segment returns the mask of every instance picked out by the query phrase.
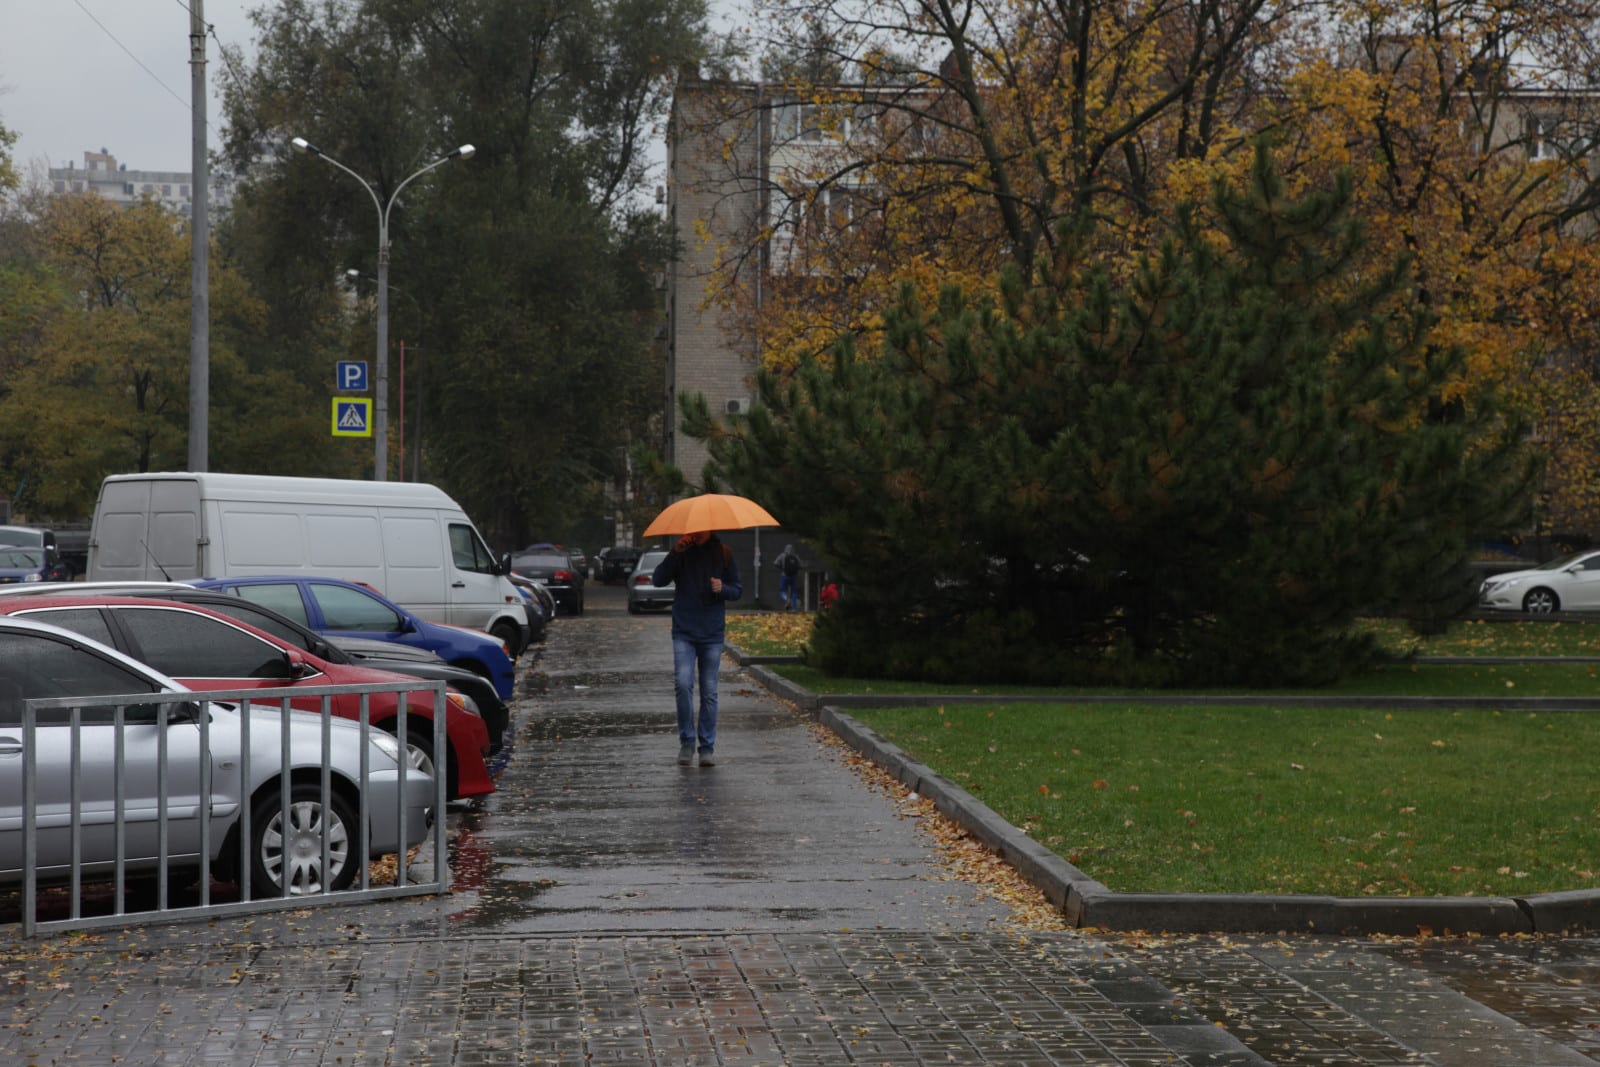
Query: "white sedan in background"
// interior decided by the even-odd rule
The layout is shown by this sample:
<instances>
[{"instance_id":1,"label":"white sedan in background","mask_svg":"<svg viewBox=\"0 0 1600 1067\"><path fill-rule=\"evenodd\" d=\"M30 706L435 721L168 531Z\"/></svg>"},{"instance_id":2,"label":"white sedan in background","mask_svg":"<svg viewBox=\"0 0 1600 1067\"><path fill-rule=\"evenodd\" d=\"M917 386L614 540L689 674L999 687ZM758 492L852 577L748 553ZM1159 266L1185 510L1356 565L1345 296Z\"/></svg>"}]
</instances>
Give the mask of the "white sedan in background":
<instances>
[{"instance_id":1,"label":"white sedan in background","mask_svg":"<svg viewBox=\"0 0 1600 1067\"><path fill-rule=\"evenodd\" d=\"M1600 610L1600 550L1590 550L1555 559L1536 568L1503 573L1486 579L1480 588L1479 604L1482 608L1546 614L1558 611L1577 611Z\"/></svg>"}]
</instances>

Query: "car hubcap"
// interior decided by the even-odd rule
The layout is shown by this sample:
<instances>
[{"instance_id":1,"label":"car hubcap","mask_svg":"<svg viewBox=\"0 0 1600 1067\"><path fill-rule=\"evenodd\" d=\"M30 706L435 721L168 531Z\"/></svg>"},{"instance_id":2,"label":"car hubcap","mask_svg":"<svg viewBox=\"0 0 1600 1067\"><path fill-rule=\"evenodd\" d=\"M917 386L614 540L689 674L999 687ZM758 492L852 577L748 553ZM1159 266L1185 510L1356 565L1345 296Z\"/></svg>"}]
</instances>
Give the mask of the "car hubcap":
<instances>
[{"instance_id":1,"label":"car hubcap","mask_svg":"<svg viewBox=\"0 0 1600 1067\"><path fill-rule=\"evenodd\" d=\"M282 812L277 813L269 824L262 840L261 857L264 867L277 886L283 887L286 867L291 895L321 893L329 879L322 876L322 846L324 834L324 809L320 803L301 801L289 805L289 834L282 833ZM341 820L335 820L327 829L330 876L337 876L349 858L348 832Z\"/></svg>"},{"instance_id":2,"label":"car hubcap","mask_svg":"<svg viewBox=\"0 0 1600 1067\"><path fill-rule=\"evenodd\" d=\"M435 771L433 759L428 751L420 746L408 743L407 748L408 762L410 768L432 777Z\"/></svg>"}]
</instances>

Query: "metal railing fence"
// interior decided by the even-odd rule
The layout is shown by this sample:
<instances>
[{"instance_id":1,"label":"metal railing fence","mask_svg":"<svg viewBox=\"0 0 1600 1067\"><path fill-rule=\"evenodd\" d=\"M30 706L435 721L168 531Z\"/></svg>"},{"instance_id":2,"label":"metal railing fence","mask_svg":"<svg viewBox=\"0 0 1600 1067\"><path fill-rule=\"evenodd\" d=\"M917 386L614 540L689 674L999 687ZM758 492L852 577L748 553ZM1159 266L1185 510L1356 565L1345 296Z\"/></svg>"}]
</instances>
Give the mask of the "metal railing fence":
<instances>
[{"instance_id":1,"label":"metal railing fence","mask_svg":"<svg viewBox=\"0 0 1600 1067\"><path fill-rule=\"evenodd\" d=\"M36 699L22 702L21 798L3 784L8 772L0 760L0 868L16 861L14 832L20 836L22 934L191 919L449 891L445 822L448 748L444 682L298 687L291 696L259 689ZM370 698L377 693L431 694L433 777L412 766L407 749L409 699L399 698L394 734L370 721ZM394 885L373 885L369 861L376 824L398 843ZM412 883L406 842L425 841L430 818L433 856L431 876ZM83 888L109 878L115 890L110 914L84 914ZM129 910L126 887L130 876L155 877L155 907ZM359 732L334 724L333 697L360 696ZM374 770L372 737L382 734L398 741L398 766ZM64 885L69 915L40 920L40 893ZM195 903L171 904L176 872L197 878ZM233 874L238 899L213 900L212 882L219 869ZM274 882L265 844L277 841L276 893L257 896L257 881ZM348 889L331 888L348 864L355 864ZM392 795L393 810L379 809L373 794ZM355 825L335 833L351 806ZM318 711L290 708L315 697ZM275 794L277 804L255 809Z\"/></svg>"}]
</instances>

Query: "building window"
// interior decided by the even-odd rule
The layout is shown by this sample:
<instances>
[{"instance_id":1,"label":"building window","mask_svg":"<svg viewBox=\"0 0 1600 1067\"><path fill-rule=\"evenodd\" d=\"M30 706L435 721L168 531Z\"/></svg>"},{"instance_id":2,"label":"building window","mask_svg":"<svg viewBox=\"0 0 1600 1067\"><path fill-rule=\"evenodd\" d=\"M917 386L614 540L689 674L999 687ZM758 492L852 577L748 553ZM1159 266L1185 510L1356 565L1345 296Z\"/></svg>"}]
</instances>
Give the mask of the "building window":
<instances>
[{"instance_id":1,"label":"building window","mask_svg":"<svg viewBox=\"0 0 1600 1067\"><path fill-rule=\"evenodd\" d=\"M806 251L816 252L824 248L835 234L840 234L866 219L875 212L871 188L863 185L830 187L812 191L809 196L803 193L777 194L772 201L770 259L774 271L783 272L797 270Z\"/></svg>"},{"instance_id":2,"label":"building window","mask_svg":"<svg viewBox=\"0 0 1600 1067\"><path fill-rule=\"evenodd\" d=\"M777 145L794 144L817 144L847 139L856 120L850 109L843 107L831 107L805 102L789 102L777 106L774 126L774 140Z\"/></svg>"},{"instance_id":3,"label":"building window","mask_svg":"<svg viewBox=\"0 0 1600 1067\"><path fill-rule=\"evenodd\" d=\"M1533 160L1546 160L1555 158L1557 153L1552 138L1556 126L1555 120L1540 116L1528 116L1525 122L1525 136L1527 144L1527 156Z\"/></svg>"},{"instance_id":4,"label":"building window","mask_svg":"<svg viewBox=\"0 0 1600 1067\"><path fill-rule=\"evenodd\" d=\"M1557 117L1533 115L1524 119L1524 133L1527 155L1530 160L1542 161L1566 158L1573 159L1585 156L1592 152L1595 142L1594 134L1580 132L1580 125L1571 119L1563 120Z\"/></svg>"}]
</instances>

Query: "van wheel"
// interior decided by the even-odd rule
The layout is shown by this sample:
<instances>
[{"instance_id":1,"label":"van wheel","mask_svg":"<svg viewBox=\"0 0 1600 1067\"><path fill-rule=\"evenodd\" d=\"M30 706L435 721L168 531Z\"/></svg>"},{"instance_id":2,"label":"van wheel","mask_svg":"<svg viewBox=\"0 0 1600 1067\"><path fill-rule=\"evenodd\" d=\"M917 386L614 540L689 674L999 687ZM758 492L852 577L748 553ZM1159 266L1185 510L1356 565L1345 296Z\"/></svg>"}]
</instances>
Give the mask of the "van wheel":
<instances>
[{"instance_id":1,"label":"van wheel","mask_svg":"<svg viewBox=\"0 0 1600 1067\"><path fill-rule=\"evenodd\" d=\"M271 789L254 804L250 843L253 891L260 896L279 896L286 877L291 896L341 891L351 886L358 869L357 857L351 855L358 824L347 803L337 792L330 792L327 807L323 806L320 785L304 782L292 786L288 811L288 823L285 829L278 790ZM328 842L329 868L322 870L323 839Z\"/></svg>"},{"instance_id":2,"label":"van wheel","mask_svg":"<svg viewBox=\"0 0 1600 1067\"><path fill-rule=\"evenodd\" d=\"M489 632L498 640L507 647L512 658L516 658L521 650L519 646L520 632L516 626L503 618L492 625Z\"/></svg>"}]
</instances>

